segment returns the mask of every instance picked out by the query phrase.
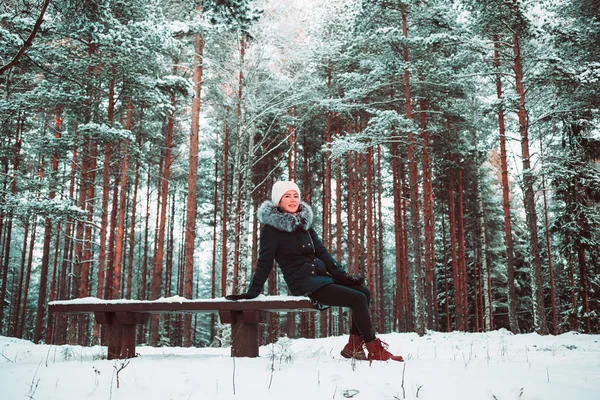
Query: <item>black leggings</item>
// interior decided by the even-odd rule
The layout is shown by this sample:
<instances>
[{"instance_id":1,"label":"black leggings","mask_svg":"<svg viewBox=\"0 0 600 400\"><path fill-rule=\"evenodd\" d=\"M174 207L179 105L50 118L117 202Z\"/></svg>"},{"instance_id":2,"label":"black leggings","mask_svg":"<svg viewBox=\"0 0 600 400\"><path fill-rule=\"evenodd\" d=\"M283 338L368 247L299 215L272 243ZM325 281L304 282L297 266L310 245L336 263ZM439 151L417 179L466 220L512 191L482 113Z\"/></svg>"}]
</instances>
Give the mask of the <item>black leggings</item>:
<instances>
[{"instance_id":1,"label":"black leggings","mask_svg":"<svg viewBox=\"0 0 600 400\"><path fill-rule=\"evenodd\" d=\"M352 309L352 315L351 334L362 336L363 340L367 342L375 340L375 336L369 311L370 296L370 292L368 288L362 285L346 286L334 283L326 286L309 295L309 297L324 305L347 307Z\"/></svg>"}]
</instances>

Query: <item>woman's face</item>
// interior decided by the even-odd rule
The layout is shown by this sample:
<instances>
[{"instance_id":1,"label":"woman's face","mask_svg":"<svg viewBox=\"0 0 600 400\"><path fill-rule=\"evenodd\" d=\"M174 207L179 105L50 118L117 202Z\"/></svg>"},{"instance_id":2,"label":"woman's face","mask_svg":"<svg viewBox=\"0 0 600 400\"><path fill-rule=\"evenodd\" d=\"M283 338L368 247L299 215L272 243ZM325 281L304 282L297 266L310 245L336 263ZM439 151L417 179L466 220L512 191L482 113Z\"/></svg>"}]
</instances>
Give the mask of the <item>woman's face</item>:
<instances>
[{"instance_id":1,"label":"woman's face","mask_svg":"<svg viewBox=\"0 0 600 400\"><path fill-rule=\"evenodd\" d=\"M300 202L298 193L294 190L290 190L285 193L282 197L279 203L279 207L283 209L285 212L293 214L297 212Z\"/></svg>"}]
</instances>

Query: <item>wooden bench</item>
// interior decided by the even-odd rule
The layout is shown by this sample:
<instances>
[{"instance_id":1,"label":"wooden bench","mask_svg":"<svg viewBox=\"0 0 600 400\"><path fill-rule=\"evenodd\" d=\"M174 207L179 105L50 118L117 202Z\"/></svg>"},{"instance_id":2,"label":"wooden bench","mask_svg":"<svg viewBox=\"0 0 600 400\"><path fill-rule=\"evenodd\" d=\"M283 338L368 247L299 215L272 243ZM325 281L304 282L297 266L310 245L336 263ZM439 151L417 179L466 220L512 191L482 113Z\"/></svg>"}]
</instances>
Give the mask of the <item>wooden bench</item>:
<instances>
[{"instance_id":1,"label":"wooden bench","mask_svg":"<svg viewBox=\"0 0 600 400\"><path fill-rule=\"evenodd\" d=\"M235 301L230 301L223 298L190 300L180 297L175 297L150 301L134 300L105 300L94 298L89 298L50 302L48 308L49 313L66 313L71 314L94 313L96 323L109 327L108 344L108 359L121 359L135 357L135 351L136 325L145 324L151 314L204 313L218 312L221 322L225 324L232 324L232 344L231 355L237 357L258 357L259 351L258 324L264 320L267 312L310 311L318 311L306 297L279 296L261 296L256 299Z\"/></svg>"}]
</instances>

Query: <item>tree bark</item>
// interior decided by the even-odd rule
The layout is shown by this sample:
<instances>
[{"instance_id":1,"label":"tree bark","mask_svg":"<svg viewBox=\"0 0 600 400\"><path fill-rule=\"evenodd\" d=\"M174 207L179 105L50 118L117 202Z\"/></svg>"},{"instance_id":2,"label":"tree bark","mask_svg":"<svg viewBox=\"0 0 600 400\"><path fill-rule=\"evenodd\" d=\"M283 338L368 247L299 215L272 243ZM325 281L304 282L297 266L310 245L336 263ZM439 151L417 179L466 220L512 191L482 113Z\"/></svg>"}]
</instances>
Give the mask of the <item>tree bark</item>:
<instances>
[{"instance_id":1,"label":"tree bark","mask_svg":"<svg viewBox=\"0 0 600 400\"><path fill-rule=\"evenodd\" d=\"M550 232L548 209L545 179L544 173L542 174L541 179L544 208L545 235L546 241L546 247L548 260L549 278L551 301L551 308L553 331L553 335L558 335L558 319L556 306L555 285L553 267L553 262L551 245ZM540 152L543 156L543 142L541 137L540 140Z\"/></svg>"},{"instance_id":2,"label":"tree bark","mask_svg":"<svg viewBox=\"0 0 600 400\"><path fill-rule=\"evenodd\" d=\"M58 259L60 240L61 223L58 222L56 230L56 236L54 250L53 270L51 283L51 287L49 295L49 302L56 300L58 277L59 273L58 268ZM54 328L54 314L49 314L48 319L46 335L45 344L51 344L53 340Z\"/></svg>"},{"instance_id":3,"label":"tree bark","mask_svg":"<svg viewBox=\"0 0 600 400\"><path fill-rule=\"evenodd\" d=\"M188 179L188 192L186 208L186 221L185 236L184 259L184 297L192 299L193 293L193 274L196 220L197 214L197 184L199 140L199 123L201 104L201 96L203 65L204 38L200 32L195 35L194 48L193 77L194 97L192 104L192 119L190 141L190 153ZM184 346L191 347L191 315L187 314L184 317L184 336L183 338ZM197 6L197 18L202 19L202 5Z\"/></svg>"},{"instance_id":4,"label":"tree bark","mask_svg":"<svg viewBox=\"0 0 600 400\"><path fill-rule=\"evenodd\" d=\"M542 266L539 250L537 231L537 219L535 211L535 199L533 187L533 173L531 166L529 148L528 127L525 92L523 81L523 75L519 37L516 33L513 36L514 66L516 77L516 92L519 97L519 108L518 115L521 138L521 145L523 165L523 174L524 196L527 222L529 233L530 250L532 257L531 273L532 289L532 297L534 324L535 331L539 334L544 335L549 334L546 319L543 295Z\"/></svg>"},{"instance_id":5,"label":"tree bark","mask_svg":"<svg viewBox=\"0 0 600 400\"><path fill-rule=\"evenodd\" d=\"M218 198L218 186L219 168L218 151L215 149L215 165L214 180L213 203L214 207L213 212L213 243L211 269L211 298L215 298L217 290L217 281L216 283L217 276L216 272L217 268L217 243L218 239L217 232ZM216 332L215 328L216 320L215 313L211 313L210 330L210 343L214 343ZM215 143L218 143L219 136L217 132Z\"/></svg>"},{"instance_id":6,"label":"tree bark","mask_svg":"<svg viewBox=\"0 0 600 400\"><path fill-rule=\"evenodd\" d=\"M459 267L457 257L456 219L454 195L454 178L452 173L452 169L448 169L448 204L449 226L450 246L451 250L452 270L454 293L454 301L455 329L459 331L464 331L463 320L461 313L462 312L460 292L460 280ZM449 303L449 298L445 300Z\"/></svg>"},{"instance_id":7,"label":"tree bark","mask_svg":"<svg viewBox=\"0 0 600 400\"><path fill-rule=\"evenodd\" d=\"M336 160L336 228L336 259L341 262L343 258L342 249L342 192L342 187L341 183L342 179L342 166L341 161L338 157ZM337 334L340 335L345 333L342 307L338 307L338 330Z\"/></svg>"},{"instance_id":8,"label":"tree bark","mask_svg":"<svg viewBox=\"0 0 600 400\"><path fill-rule=\"evenodd\" d=\"M459 160L457 171L457 185L456 189L457 195L457 216L458 254L458 279L459 277L458 288L460 302L459 305L460 311L456 314L463 319L462 324L464 330L468 331L469 327L468 320L468 300L467 277L465 246L464 212L463 191L463 177L462 164Z\"/></svg>"},{"instance_id":9,"label":"tree bark","mask_svg":"<svg viewBox=\"0 0 600 400\"><path fill-rule=\"evenodd\" d=\"M417 329L417 333L421 336L425 334L426 325L425 320L426 307L424 295L424 283L422 259L421 231L420 224L419 180L418 173L418 162L416 154L416 148L417 144L413 132L409 130L408 135L408 152L411 214L415 283L415 306ZM410 81L410 74L408 68L405 68L404 75L405 107L407 120L412 120ZM402 12L403 36L408 39L407 9L403 5ZM408 48L405 44L403 58L408 65L409 59Z\"/></svg>"},{"instance_id":10,"label":"tree bark","mask_svg":"<svg viewBox=\"0 0 600 400\"><path fill-rule=\"evenodd\" d=\"M395 256L396 278L396 300L394 304L394 309L395 323L397 320L397 328L401 333L406 331L406 324L405 315L400 311L404 308L402 302L404 266L403 265L403 251L404 247L402 241L403 236L402 203L402 191L399 167L399 156L398 145L394 142L391 147L392 159L392 186L394 202L394 232Z\"/></svg>"},{"instance_id":11,"label":"tree bark","mask_svg":"<svg viewBox=\"0 0 600 400\"><path fill-rule=\"evenodd\" d=\"M514 256L511 221L510 211L509 186L506 144L506 135L504 113L504 109L501 102L498 107L498 115L500 138L501 164L502 174L503 209L504 215L504 226L505 242L507 258L507 274L508 306L509 322L510 330L514 333L520 333L516 311L516 294L514 280ZM499 41L497 35L494 35L494 60L497 72L496 79L496 89L498 101L502 101L502 84L500 70Z\"/></svg>"},{"instance_id":12,"label":"tree bark","mask_svg":"<svg viewBox=\"0 0 600 400\"><path fill-rule=\"evenodd\" d=\"M2 283L0 289L0 331L1 333L4 317L4 306L6 295L6 290L8 275L12 234L13 216L12 212L9 212L7 218L5 246L4 257L4 262L0 269L2 272ZM13 162L13 176L11 186L11 192L14 197L17 191L17 174L20 162L20 153L22 145L21 131L21 124L18 123L15 141L15 150ZM5 165L8 173L8 160Z\"/></svg>"},{"instance_id":13,"label":"tree bark","mask_svg":"<svg viewBox=\"0 0 600 400\"><path fill-rule=\"evenodd\" d=\"M425 249L424 259L425 273L425 298L427 309L427 325L428 329L433 329L435 324L435 286L434 239L433 202L432 196L433 192L431 177L431 169L429 155L430 137L427 125L427 101L422 93L419 101L420 107L420 121L422 144L423 196L423 209L424 229Z\"/></svg>"},{"instance_id":14,"label":"tree bark","mask_svg":"<svg viewBox=\"0 0 600 400\"><path fill-rule=\"evenodd\" d=\"M112 196L111 211L108 232L108 249L107 256L108 256L106 272L104 282L104 291L106 299L112 299L113 294L114 292L113 285L115 274L114 270L115 260L115 241L117 221L119 198L119 193L120 183L118 178L117 180L117 174L115 174L112 190ZM117 165L117 172L120 168ZM96 323L95 327L98 326Z\"/></svg>"},{"instance_id":15,"label":"tree bark","mask_svg":"<svg viewBox=\"0 0 600 400\"><path fill-rule=\"evenodd\" d=\"M125 215L127 192L127 179L129 160L128 147L129 149L129 140L125 140L122 158L121 174L120 179L120 188L119 211L117 230L116 247L114 261L113 291L112 296L113 299L117 299L122 293L120 286L121 278L122 280L121 266L123 251L123 247L125 228ZM128 102L125 129L131 131L132 119L132 113L133 103L131 97Z\"/></svg>"},{"instance_id":16,"label":"tree bark","mask_svg":"<svg viewBox=\"0 0 600 400\"><path fill-rule=\"evenodd\" d=\"M133 265L135 250L135 239L136 219L138 198L139 178L139 174L140 164L139 159L136 159L135 176L134 181L133 196L131 210L131 215L129 243L129 250L127 272L127 284L126 299L132 299L133 274ZM138 136L138 150L141 146L141 127ZM140 112L140 127L142 120L142 112Z\"/></svg>"},{"instance_id":17,"label":"tree bark","mask_svg":"<svg viewBox=\"0 0 600 400\"><path fill-rule=\"evenodd\" d=\"M20 274L18 279L18 283L14 301L17 303L13 309L13 315L10 319L12 322L13 330L8 332L8 336L16 336L20 320L21 302L21 297L23 293L23 282L25 274L25 264L27 257L27 248L30 224L28 219L25 224L25 228L23 236L23 244L21 257Z\"/></svg>"},{"instance_id":18,"label":"tree bark","mask_svg":"<svg viewBox=\"0 0 600 400\"><path fill-rule=\"evenodd\" d=\"M36 233L37 225L37 218L33 217L33 224L31 237L29 245L29 255L27 265L27 270L25 280L25 284L23 292L23 305L21 310L21 314L19 319L20 323L17 330L17 338L22 338L25 324L27 308L27 304L31 279L32 265L33 256Z\"/></svg>"},{"instance_id":19,"label":"tree bark","mask_svg":"<svg viewBox=\"0 0 600 400\"><path fill-rule=\"evenodd\" d=\"M52 220L46 217L46 223L44 235L43 250L40 271L40 279L35 328L33 342L38 344L42 339L43 328L47 301L47 290L50 250L50 244L52 236ZM53 181L58 171L58 156L55 152L52 159L52 171L49 184L49 200L53 200L56 194L55 189L55 185ZM62 112L62 106L56 111L55 124L55 137L57 140L61 138L61 126L63 121Z\"/></svg>"},{"instance_id":20,"label":"tree bark","mask_svg":"<svg viewBox=\"0 0 600 400\"><path fill-rule=\"evenodd\" d=\"M152 299L157 299L164 293L163 282L163 263L165 244L166 221L168 196L171 162L171 149L173 145L174 116L175 108L175 93L171 93L171 112L168 117L166 135L165 153L163 167L163 171L160 188L160 210L156 246L156 250L152 276ZM159 316L152 316L151 329L151 338L150 343L154 346L158 344L159 336Z\"/></svg>"},{"instance_id":21,"label":"tree bark","mask_svg":"<svg viewBox=\"0 0 600 400\"><path fill-rule=\"evenodd\" d=\"M223 192L222 199L222 241L221 256L222 260L221 267L221 296L225 296L227 293L227 242L228 238L227 231L228 209L228 178L229 148L229 130L227 122L225 121L224 129L223 150L223 179L222 188Z\"/></svg>"},{"instance_id":22,"label":"tree bark","mask_svg":"<svg viewBox=\"0 0 600 400\"><path fill-rule=\"evenodd\" d=\"M109 143L105 143L103 174L103 190L101 210L100 241L98 261L97 282L97 287L96 298L110 298L110 293L105 291L106 281L106 240L108 229L108 204L111 187L110 186L110 169L112 145ZM110 82L109 86L108 107L107 111L108 121L112 128L113 124L115 103L115 77ZM99 326L95 325L94 329L97 333Z\"/></svg>"}]
</instances>

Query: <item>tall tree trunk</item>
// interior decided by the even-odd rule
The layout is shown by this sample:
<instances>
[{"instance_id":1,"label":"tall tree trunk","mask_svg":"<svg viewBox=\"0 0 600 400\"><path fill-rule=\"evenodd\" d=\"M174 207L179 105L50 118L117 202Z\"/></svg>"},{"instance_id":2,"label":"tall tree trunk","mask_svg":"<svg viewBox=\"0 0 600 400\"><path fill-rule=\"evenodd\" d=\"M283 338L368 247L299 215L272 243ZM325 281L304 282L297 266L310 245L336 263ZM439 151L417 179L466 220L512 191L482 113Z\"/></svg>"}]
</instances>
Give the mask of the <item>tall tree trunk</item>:
<instances>
[{"instance_id":1,"label":"tall tree trunk","mask_svg":"<svg viewBox=\"0 0 600 400\"><path fill-rule=\"evenodd\" d=\"M350 153L347 157L346 174L348 178L347 185L347 225L348 223L347 235L348 272L353 273L355 272L354 263L355 265L354 256L354 241L356 236L354 230L354 198L356 189L354 183L355 178L354 167L354 157ZM348 122L348 131L350 135L352 131L352 124Z\"/></svg>"},{"instance_id":2,"label":"tall tree trunk","mask_svg":"<svg viewBox=\"0 0 600 400\"><path fill-rule=\"evenodd\" d=\"M403 228L402 232L403 252L403 271L402 275L403 283L402 287L403 291L402 296L403 313L406 321L406 328L408 332L412 332L414 328L414 324L413 309L410 294L409 261L409 253L408 212L408 208L407 204L409 196L409 189L406 183L406 165L402 162L400 166L400 174L402 193L401 207L402 223Z\"/></svg>"},{"instance_id":3,"label":"tall tree trunk","mask_svg":"<svg viewBox=\"0 0 600 400\"><path fill-rule=\"evenodd\" d=\"M586 245L580 238L576 241L578 268L579 266L580 282L579 292L582 303L581 311L584 324L584 333L592 333L591 328L591 324L589 300L590 287L589 282L588 269L586 257ZM579 228L582 233L582 237L588 236L585 231L586 230L582 214L580 214L577 219L577 223ZM584 189L579 185L577 192L581 193Z\"/></svg>"},{"instance_id":4,"label":"tall tree trunk","mask_svg":"<svg viewBox=\"0 0 600 400\"><path fill-rule=\"evenodd\" d=\"M114 271L115 259L115 242L117 219L119 200L119 193L120 181L115 173L113 185L112 201L110 218L108 232L108 248L107 255L108 257L106 271L104 282L105 285L104 292L107 299L111 299L114 292L113 285L115 275ZM118 165L116 169L117 171L120 169Z\"/></svg>"},{"instance_id":5,"label":"tall tree trunk","mask_svg":"<svg viewBox=\"0 0 600 400\"><path fill-rule=\"evenodd\" d=\"M456 314L463 319L462 324L465 331L467 331L469 327L468 322L468 301L467 276L465 246L464 212L463 191L463 176L462 165L459 160L457 171L457 218L458 239L458 268L459 272L458 276L459 280L458 286L459 290L460 301L459 305L461 311Z\"/></svg>"},{"instance_id":6,"label":"tall tree trunk","mask_svg":"<svg viewBox=\"0 0 600 400\"><path fill-rule=\"evenodd\" d=\"M133 265L135 250L135 235L136 225L137 203L139 180L139 174L140 164L139 159L136 159L135 176L134 181L133 196L131 210L131 226L129 240L129 250L127 272L127 286L126 299L132 299L133 274ZM138 135L138 150L141 146L141 126L143 113L140 111L140 131Z\"/></svg>"},{"instance_id":7,"label":"tall tree trunk","mask_svg":"<svg viewBox=\"0 0 600 400\"><path fill-rule=\"evenodd\" d=\"M454 194L454 178L452 173L452 169L448 169L448 204L449 226L450 246L451 250L452 270L454 293L454 301L455 329L461 331L465 330L463 323L460 290L460 283L459 264L457 258L456 220ZM449 298L445 300L449 303Z\"/></svg>"},{"instance_id":8,"label":"tall tree trunk","mask_svg":"<svg viewBox=\"0 0 600 400\"><path fill-rule=\"evenodd\" d=\"M233 180L236 184L235 200L236 204L235 222L234 229L235 229L233 259L233 293L240 293L240 276L243 272L240 271L240 265L246 253L246 247L245 242L242 237L243 225L245 225L246 218L245 205L247 197L246 189L247 187L248 172L252 164L248 156L252 148L251 144L247 150L243 141L245 133L242 128L243 119L242 110L244 79L243 70L245 61L246 39L246 35L243 31L240 41L240 55L237 102L235 161L233 172Z\"/></svg>"},{"instance_id":9,"label":"tall tree trunk","mask_svg":"<svg viewBox=\"0 0 600 400\"><path fill-rule=\"evenodd\" d=\"M90 140L89 167L86 176L86 193L85 197L87 216L86 225L83 234L83 251L81 269L79 296L88 298L90 290L90 279L92 263L92 250L93 234L92 230L95 205L95 190L98 144ZM83 315L79 318L78 327L79 330L78 337L79 344L83 345L88 343L87 337L88 331L89 319L87 315Z\"/></svg>"},{"instance_id":10,"label":"tall tree trunk","mask_svg":"<svg viewBox=\"0 0 600 400\"><path fill-rule=\"evenodd\" d=\"M117 299L123 293L120 289L120 284L122 277L121 270L121 266L123 251L123 247L125 228L125 215L127 192L128 157L129 140L125 140L122 159L120 183L119 215L118 217L116 247L114 261L113 291L112 296L113 299ZM125 129L131 131L132 119L132 111L133 105L131 97L128 102Z\"/></svg>"},{"instance_id":11,"label":"tall tree trunk","mask_svg":"<svg viewBox=\"0 0 600 400\"><path fill-rule=\"evenodd\" d=\"M12 212L9 212L7 220L5 246L4 257L4 261L3 265L0 265L0 271L2 271L2 283L0 289L0 332L2 332L2 328L4 317L4 308L9 267L12 232L13 217ZM11 192L13 196L16 194L17 188L17 176L20 160L20 153L22 145L22 140L20 131L21 127L21 124L17 123L17 127L15 147L13 166L13 177L11 185ZM6 163L6 170L8 173L8 160ZM2 261L0 256L0 258L0 264Z\"/></svg>"},{"instance_id":12,"label":"tall tree trunk","mask_svg":"<svg viewBox=\"0 0 600 400\"><path fill-rule=\"evenodd\" d=\"M504 214L504 224L505 242L507 258L507 274L508 296L508 309L510 330L514 333L520 333L516 311L516 294L514 280L514 256L510 210L508 170L506 144L506 135L504 113L504 109L501 102L498 107L498 115L500 138L501 163L502 175L503 208ZM498 100L502 100L502 84L500 70L499 41L497 35L494 35L494 60L497 72L496 79L496 88Z\"/></svg>"},{"instance_id":13,"label":"tall tree trunk","mask_svg":"<svg viewBox=\"0 0 600 400\"><path fill-rule=\"evenodd\" d=\"M146 186L146 207L145 218L144 241L143 260L141 278L140 291L139 298L143 300L147 300L147 288L148 266L149 229L150 209L150 191L151 175L149 169ZM147 325L141 325L138 331L138 342L142 343L145 342L145 334Z\"/></svg>"},{"instance_id":14,"label":"tall tree trunk","mask_svg":"<svg viewBox=\"0 0 600 400\"><path fill-rule=\"evenodd\" d=\"M171 93L171 112L168 117L167 126L165 151L163 169L163 173L160 188L160 213L158 227L158 234L156 252L156 256L154 262L152 278L152 299L158 299L163 293L163 263L165 244L166 221L169 184L171 164L171 149L173 145L174 116L175 108L175 93ZM159 315L151 316L151 334L150 343L154 346L158 345L159 333Z\"/></svg>"},{"instance_id":15,"label":"tall tree trunk","mask_svg":"<svg viewBox=\"0 0 600 400\"><path fill-rule=\"evenodd\" d=\"M186 219L184 257L184 297L192 299L193 294L193 275L195 236L197 209L196 199L197 193L197 181L199 141L199 123L201 104L201 96L203 65L203 60L204 38L200 32L195 35L194 48L193 78L194 94L194 98L192 104L192 119L190 141L190 153L188 179L188 192L186 208ZM187 314L184 317L184 346L191 347L191 315ZM202 19L202 5L197 6L197 18Z\"/></svg>"},{"instance_id":16,"label":"tall tree trunk","mask_svg":"<svg viewBox=\"0 0 600 400\"><path fill-rule=\"evenodd\" d=\"M382 156L381 149L381 145L377 145L377 172L376 176L377 180L377 207L378 245L378 255L377 262L379 269L378 283L379 319L379 331L383 332L387 331L386 322L385 302L384 283L384 237L382 203L382 177L381 173L382 169L381 164Z\"/></svg>"},{"instance_id":17,"label":"tall tree trunk","mask_svg":"<svg viewBox=\"0 0 600 400\"><path fill-rule=\"evenodd\" d=\"M481 257L482 285L481 287L482 305L484 315L482 316L483 320L482 327L483 331L490 331L494 329L493 316L493 298L492 293L491 270L490 264L487 257L489 246L489 241L486 228L484 215L485 211L483 207L483 202L480 188L478 183L478 202L477 200L480 217L480 226L479 237ZM477 177L479 183L481 178Z\"/></svg>"},{"instance_id":18,"label":"tall tree trunk","mask_svg":"<svg viewBox=\"0 0 600 400\"><path fill-rule=\"evenodd\" d=\"M447 247L447 243L445 221L443 214L442 215L442 227L443 254L444 276L445 310L446 322L445 326L446 332L451 332L450 305L449 277L448 266ZM448 214L450 215L451 211L448 205ZM449 194L451 193L451 189L449 189Z\"/></svg>"},{"instance_id":19,"label":"tall tree trunk","mask_svg":"<svg viewBox=\"0 0 600 400\"><path fill-rule=\"evenodd\" d=\"M3 271L3 262L4 256L3 256L5 247L3 238L5 237L4 233L5 224L4 226L5 214L5 209L4 204L6 204L6 200L7 189L9 177L9 162L6 156L2 161L4 168L2 191L1 202L2 207L0 207L0 271ZM0 308L3 308L4 298L0 304ZM5 296L5 290L0 295L0 297ZM3 311L1 311L3 315Z\"/></svg>"},{"instance_id":20,"label":"tall tree trunk","mask_svg":"<svg viewBox=\"0 0 600 400\"><path fill-rule=\"evenodd\" d=\"M72 258L73 252L73 242L72 237L74 233L74 229L73 219L69 216L66 221L65 236L63 247L63 254L61 272L58 288L58 299L63 300L67 299L69 294L67 277L73 275L73 262ZM69 192L69 199L74 200L75 186L75 180L77 172L78 144L79 135L77 127L75 129L75 137L73 149L73 153L71 163L71 170ZM59 313L56 317L56 336L53 343L58 344L66 344L66 332L67 328L65 315Z\"/></svg>"},{"instance_id":21,"label":"tall tree trunk","mask_svg":"<svg viewBox=\"0 0 600 400\"><path fill-rule=\"evenodd\" d=\"M288 143L290 147L288 155L288 180L296 181L295 171L296 169L296 153L297 149L295 129L293 124L288 125ZM296 313L292 312L286 312L286 328L288 337L292 338L296 337ZM256 213L254 213L254 224L255 228L253 232L253 250L256 250L258 246L257 239L255 236L258 231ZM295 117L295 110L293 106L289 110L290 116ZM252 265L256 266L256 257L253 251ZM288 295L290 294L289 287L288 289ZM266 192L264 197L267 197Z\"/></svg>"},{"instance_id":22,"label":"tall tree trunk","mask_svg":"<svg viewBox=\"0 0 600 400\"><path fill-rule=\"evenodd\" d=\"M531 163L529 149L528 126L525 93L523 82L523 75L519 37L515 32L513 38L514 64L514 68L516 76L516 92L519 97L519 110L518 114L521 139L521 145L523 165L523 177L524 195L527 223L529 232L530 250L532 257L531 273L533 313L534 321L534 329L539 334L545 335L549 333L546 320L543 295L542 266L539 250L537 231L537 219L535 211L535 199L533 187L533 172L531 168Z\"/></svg>"},{"instance_id":23,"label":"tall tree trunk","mask_svg":"<svg viewBox=\"0 0 600 400\"><path fill-rule=\"evenodd\" d=\"M408 137L408 153L410 194L411 210L411 218L413 245L415 286L415 306L417 329L417 333L421 336L425 334L426 325L425 320L426 307L424 295L424 283L422 259L421 231L420 224L419 180L418 171L418 162L416 152L416 148L417 144L413 132L409 130ZM404 73L404 82L406 117L408 120L412 120L410 81L410 73L406 66ZM408 39L407 9L403 5L402 12L403 36ZM408 48L405 44L403 57L406 64L408 64L409 60Z\"/></svg>"},{"instance_id":24,"label":"tall tree trunk","mask_svg":"<svg viewBox=\"0 0 600 400\"><path fill-rule=\"evenodd\" d=\"M420 121L422 144L422 159L423 181L423 208L425 252L424 258L425 276L425 296L427 315L427 325L428 329L433 329L434 325L434 293L435 289L434 282L434 264L432 264L432 256L434 245L433 219L432 216L432 186L430 172L429 149L429 134L427 126L427 104L424 96L421 92L421 97L419 101L420 107ZM418 80L422 83L422 77Z\"/></svg>"},{"instance_id":25,"label":"tall tree trunk","mask_svg":"<svg viewBox=\"0 0 600 400\"><path fill-rule=\"evenodd\" d=\"M379 324L379 314L375 312L377 308L378 301L377 300L378 291L376 289L376 267L373 256L374 250L374 235L373 202L373 148L369 147L367 151L365 163L366 171L366 226L366 265L368 281L368 287L372 295L372 299L370 305L373 324L376 328Z\"/></svg>"},{"instance_id":26,"label":"tall tree trunk","mask_svg":"<svg viewBox=\"0 0 600 400\"><path fill-rule=\"evenodd\" d=\"M217 243L218 239L217 232L218 197L218 184L219 168L218 151L215 149L215 166L214 181L213 204L214 207L213 212L213 243L211 269L211 298L215 298L217 290L217 281L216 283L217 276L216 272L217 268ZM215 313L211 313L210 330L210 344L215 340L216 330L215 331L216 318ZM218 143L218 132L215 139L215 143Z\"/></svg>"},{"instance_id":27,"label":"tall tree trunk","mask_svg":"<svg viewBox=\"0 0 600 400\"><path fill-rule=\"evenodd\" d=\"M104 155L103 176L103 189L101 209L100 240L97 277L97 289L96 298L110 298L110 293L105 292L106 256L106 240L108 229L108 204L110 192L110 169L112 145L108 141L105 145ZM109 85L108 108L108 122L112 128L114 118L115 98L115 77L112 78ZM96 324L94 328L97 334L99 328Z\"/></svg>"},{"instance_id":28,"label":"tall tree trunk","mask_svg":"<svg viewBox=\"0 0 600 400\"><path fill-rule=\"evenodd\" d=\"M405 317L401 311L404 308L402 303L403 297L403 275L404 271L403 260L403 253L404 247L402 241L403 236L402 205L402 191L399 167L400 162L399 157L398 144L394 141L391 146L392 160L392 186L394 202L394 233L396 280L396 300L394 304L394 315L398 325L397 330L404 333L407 330Z\"/></svg>"},{"instance_id":29,"label":"tall tree trunk","mask_svg":"<svg viewBox=\"0 0 600 400\"><path fill-rule=\"evenodd\" d=\"M168 231L166 251L165 274L165 291L164 296L169 298L172 294L173 282L173 265L174 243L174 229L175 223L174 219L175 213L175 192L171 196L171 209L170 216L166 216L169 220L167 229ZM169 337L169 345L181 345L179 324L177 322L174 333L171 327L171 322L174 318L167 313L164 317L164 329ZM175 294L179 295L183 295L183 278L179 272L177 278ZM180 320L181 315L177 315L175 319L176 322Z\"/></svg>"},{"instance_id":30,"label":"tall tree trunk","mask_svg":"<svg viewBox=\"0 0 600 400\"><path fill-rule=\"evenodd\" d=\"M42 339L43 328L47 301L47 288L50 252L50 244L52 236L52 220L46 217L42 257L40 271L40 280L38 296L38 301L33 342L38 344ZM55 189L55 185L53 181L58 171L58 156L55 152L52 159L52 171L49 184L49 195L48 197L50 201L54 199L56 194ZM61 138L61 133L60 131L63 120L62 113L62 106L57 111L55 121L55 137L57 140Z\"/></svg>"},{"instance_id":31,"label":"tall tree trunk","mask_svg":"<svg viewBox=\"0 0 600 400\"><path fill-rule=\"evenodd\" d=\"M341 159L337 158L336 161L336 228L336 259L341 262L343 256L342 251L342 187L341 183L342 179L342 172ZM338 336L345 333L342 307L338 307Z\"/></svg>"},{"instance_id":32,"label":"tall tree trunk","mask_svg":"<svg viewBox=\"0 0 600 400\"><path fill-rule=\"evenodd\" d=\"M331 215L331 185L332 173L330 152L326 151L323 155L324 172L323 175L323 208L322 212L323 242L326 248L330 249L332 240L331 236L332 232ZM328 337L328 327L330 319L328 317L331 310L330 308L327 312L320 312L320 337ZM327 126L325 142L328 146L332 139L332 131L333 117L330 111L327 114ZM328 87L331 88L331 72L329 69L328 74Z\"/></svg>"},{"instance_id":33,"label":"tall tree trunk","mask_svg":"<svg viewBox=\"0 0 600 400\"><path fill-rule=\"evenodd\" d=\"M347 158L346 168L347 184L347 202L346 200L347 208L347 247L348 261L347 268L349 273L355 273L355 243L356 237L354 229L354 209L355 187L354 182L355 178L354 167L354 158L350 153ZM350 135L352 131L352 124L348 122L348 131ZM347 326L349 326L349 320L343 322Z\"/></svg>"},{"instance_id":34,"label":"tall tree trunk","mask_svg":"<svg viewBox=\"0 0 600 400\"><path fill-rule=\"evenodd\" d=\"M25 228L23 236L23 243L21 259L20 272L16 293L15 297L16 305L13 309L13 315L10 319L13 325L13 331L9 331L8 336L16 336L20 320L21 302L21 297L23 293L23 282L25 274L25 264L27 257L27 248L30 224L29 218L25 224Z\"/></svg>"},{"instance_id":35,"label":"tall tree trunk","mask_svg":"<svg viewBox=\"0 0 600 400\"><path fill-rule=\"evenodd\" d=\"M228 207L228 178L229 148L229 130L227 122L225 120L224 128L223 151L223 179L222 188L223 192L222 199L222 243L221 256L222 260L221 267L221 295L224 296L227 294L227 243L228 237L227 233Z\"/></svg>"},{"instance_id":36,"label":"tall tree trunk","mask_svg":"<svg viewBox=\"0 0 600 400\"><path fill-rule=\"evenodd\" d=\"M551 308L553 331L553 335L558 335L558 319L556 307L555 285L553 267L553 262L551 245L549 221L547 198L545 180L545 175L542 173L541 179L544 208L545 235L546 241L546 247L548 259L549 279L551 302ZM543 142L540 136L540 152L543 158Z\"/></svg>"},{"instance_id":37,"label":"tall tree trunk","mask_svg":"<svg viewBox=\"0 0 600 400\"><path fill-rule=\"evenodd\" d=\"M25 324L27 308L27 304L31 279L32 265L33 256L36 233L37 223L37 219L34 215L33 220L33 224L31 237L29 245L29 255L27 265L24 290L23 291L23 305L21 310L21 314L19 319L20 323L17 330L17 338L22 338Z\"/></svg>"},{"instance_id":38,"label":"tall tree trunk","mask_svg":"<svg viewBox=\"0 0 600 400\"><path fill-rule=\"evenodd\" d=\"M61 224L62 223L58 222L56 230L56 236L54 250L53 270L51 283L51 287L49 295L49 302L53 302L56 298L57 292L57 284L59 272L58 269L58 257L59 253L60 241ZM51 344L53 340L54 330L54 314L49 314L48 319L46 335L45 344Z\"/></svg>"}]
</instances>

